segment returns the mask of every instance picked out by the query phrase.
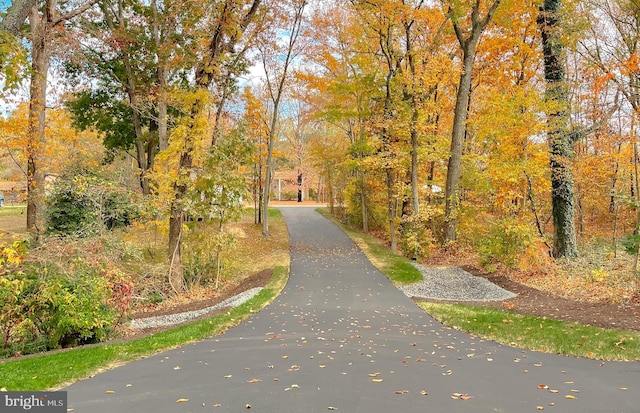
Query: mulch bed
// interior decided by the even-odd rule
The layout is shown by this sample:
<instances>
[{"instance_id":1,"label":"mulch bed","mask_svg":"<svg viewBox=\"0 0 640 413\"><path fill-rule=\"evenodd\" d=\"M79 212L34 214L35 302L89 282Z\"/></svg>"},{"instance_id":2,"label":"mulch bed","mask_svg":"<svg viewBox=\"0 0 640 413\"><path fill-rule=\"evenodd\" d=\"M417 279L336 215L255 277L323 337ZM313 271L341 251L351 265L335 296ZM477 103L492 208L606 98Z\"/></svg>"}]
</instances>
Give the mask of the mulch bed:
<instances>
[{"instance_id":1,"label":"mulch bed","mask_svg":"<svg viewBox=\"0 0 640 413\"><path fill-rule=\"evenodd\" d=\"M152 308L147 308L137 311L132 314L131 318L135 319L159 316L163 315L174 314L202 309L215 305L229 298L239 294L247 290L257 287L264 287L269 281L273 273L273 269L265 269L248 277L243 279L239 284L234 287L225 289L220 294L213 297L186 302L157 309Z\"/></svg>"},{"instance_id":2,"label":"mulch bed","mask_svg":"<svg viewBox=\"0 0 640 413\"><path fill-rule=\"evenodd\" d=\"M146 308L133 313L131 318L136 319L174 314L202 309L211 307L227 299L237 295L247 290L257 287L265 287L270 280L273 273L273 269L265 269L248 277L243 279L240 284L234 287L225 289L218 295L209 298L190 301L157 309L152 308ZM116 342L143 337L177 327L182 324L154 328L135 330L129 330L124 332L124 337L115 340ZM208 318L227 310L222 308L192 319L188 321L189 323L200 319Z\"/></svg>"},{"instance_id":3,"label":"mulch bed","mask_svg":"<svg viewBox=\"0 0 640 413\"><path fill-rule=\"evenodd\" d=\"M493 274L487 274L475 268L465 267L462 268L474 275L482 277L507 290L519 294L515 298L503 301L491 302L467 302L470 304L505 309L521 314L538 316L606 328L615 328L640 331L640 303L636 302L623 304L617 303L597 303L574 301L529 287L516 282L503 275Z\"/></svg>"}]
</instances>

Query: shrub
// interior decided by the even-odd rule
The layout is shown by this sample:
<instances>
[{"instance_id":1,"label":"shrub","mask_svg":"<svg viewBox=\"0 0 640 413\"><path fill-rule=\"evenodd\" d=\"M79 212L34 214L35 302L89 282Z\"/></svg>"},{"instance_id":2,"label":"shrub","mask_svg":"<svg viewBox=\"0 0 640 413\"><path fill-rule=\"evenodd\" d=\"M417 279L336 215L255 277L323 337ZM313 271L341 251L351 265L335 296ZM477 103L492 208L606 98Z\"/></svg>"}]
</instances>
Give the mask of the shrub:
<instances>
[{"instance_id":1,"label":"shrub","mask_svg":"<svg viewBox=\"0 0 640 413\"><path fill-rule=\"evenodd\" d=\"M58 178L55 182L48 198L47 221L47 231L54 235L68 235L87 236L99 233L105 228L110 230L129 226L137 215L137 208L131 201L132 195L126 190L117 187L108 181L86 172L82 172Z\"/></svg>"},{"instance_id":2,"label":"shrub","mask_svg":"<svg viewBox=\"0 0 640 413\"><path fill-rule=\"evenodd\" d=\"M524 255L537 237L534 229L515 218L505 218L489 224L488 234L479 241L478 250L481 264L485 266L493 264L501 263L511 268L516 267L519 261L520 256Z\"/></svg>"},{"instance_id":3,"label":"shrub","mask_svg":"<svg viewBox=\"0 0 640 413\"><path fill-rule=\"evenodd\" d=\"M12 277L11 281L20 283L24 287L18 294L14 294L13 308L21 308L25 310L23 315L12 312L6 312L6 306L2 309L3 317L16 327L24 329L28 324L34 336L42 336L46 344L46 350L96 342L106 339L117 318L117 313L107 305L110 295L110 285L105 279L82 274L77 279L56 274L43 277L36 275ZM3 285L3 293L7 291L7 286Z\"/></svg>"},{"instance_id":4,"label":"shrub","mask_svg":"<svg viewBox=\"0 0 640 413\"><path fill-rule=\"evenodd\" d=\"M24 354L102 341L108 338L129 310L131 295L131 288L122 274L105 263L89 262L82 259L75 259L63 264L53 264L39 265L33 262L23 267L24 272L13 272L0 278L0 345L2 349L0 356L6 357L17 353Z\"/></svg>"},{"instance_id":5,"label":"shrub","mask_svg":"<svg viewBox=\"0 0 640 413\"><path fill-rule=\"evenodd\" d=\"M404 215L402 218L400 226L400 245L404 254L413 259L418 260L426 256L430 248L436 243L431 228L433 222L437 215L442 213L438 209L431 207L422 208L419 214Z\"/></svg>"}]
</instances>

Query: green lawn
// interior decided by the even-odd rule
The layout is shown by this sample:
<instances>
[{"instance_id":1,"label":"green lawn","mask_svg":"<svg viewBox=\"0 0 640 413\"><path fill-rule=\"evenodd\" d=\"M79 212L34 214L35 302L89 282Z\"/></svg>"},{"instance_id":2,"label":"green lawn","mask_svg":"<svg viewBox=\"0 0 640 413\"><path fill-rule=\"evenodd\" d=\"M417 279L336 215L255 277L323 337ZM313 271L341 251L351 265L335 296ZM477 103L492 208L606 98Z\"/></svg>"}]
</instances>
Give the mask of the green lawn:
<instances>
[{"instance_id":1,"label":"green lawn","mask_svg":"<svg viewBox=\"0 0 640 413\"><path fill-rule=\"evenodd\" d=\"M630 361L631 360L640 360L640 333L636 331L606 329L532 316L518 314L493 308L466 305L423 302L418 305L432 316L445 324L469 333L504 344L516 347L551 353L597 359Z\"/></svg>"}]
</instances>

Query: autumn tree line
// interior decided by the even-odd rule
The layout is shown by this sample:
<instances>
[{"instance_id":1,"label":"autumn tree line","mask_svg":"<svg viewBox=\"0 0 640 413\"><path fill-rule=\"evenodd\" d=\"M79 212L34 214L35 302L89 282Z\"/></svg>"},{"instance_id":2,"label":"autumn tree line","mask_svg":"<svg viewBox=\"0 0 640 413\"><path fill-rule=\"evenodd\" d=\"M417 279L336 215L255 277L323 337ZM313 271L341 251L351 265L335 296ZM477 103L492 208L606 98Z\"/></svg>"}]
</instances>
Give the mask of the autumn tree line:
<instances>
[{"instance_id":1,"label":"autumn tree line","mask_svg":"<svg viewBox=\"0 0 640 413\"><path fill-rule=\"evenodd\" d=\"M116 196L106 204L92 200L103 211L113 209L111 223L125 226L142 218L161 224L167 233L167 279L175 293L186 289L183 256L187 220L213 220L221 234L242 205L252 201L264 236L269 236L269 209L275 172L284 169L318 175L331 210L346 222L383 238L392 249L419 260L435 248L472 247L485 265L530 266L578 256L591 240L604 239L615 253L619 245L635 256L632 272L636 274L640 221L636 124L640 101L640 3L636 0L316 0L217 0L213 1L133 0L14 0L1 17L0 58L5 100L27 84L29 99L3 118L0 133L4 154L14 159L27 183L27 228L36 244L52 227L51 216L64 223L66 207L49 201L44 176L51 172L66 176L67 189L96 187L107 193L113 184L87 173L119 164L120 179L141 196L130 205ZM58 216L46 211L57 204ZM144 212L124 216L136 208Z\"/></svg>"}]
</instances>

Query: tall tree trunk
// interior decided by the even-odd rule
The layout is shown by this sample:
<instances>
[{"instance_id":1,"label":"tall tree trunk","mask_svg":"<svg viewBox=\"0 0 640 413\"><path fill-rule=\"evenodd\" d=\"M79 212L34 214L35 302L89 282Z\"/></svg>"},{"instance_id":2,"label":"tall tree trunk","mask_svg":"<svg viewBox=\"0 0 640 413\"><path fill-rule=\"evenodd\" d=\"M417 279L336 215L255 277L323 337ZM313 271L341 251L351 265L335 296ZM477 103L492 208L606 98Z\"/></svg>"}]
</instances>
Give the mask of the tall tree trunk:
<instances>
[{"instance_id":1,"label":"tall tree trunk","mask_svg":"<svg viewBox=\"0 0 640 413\"><path fill-rule=\"evenodd\" d=\"M358 179L360 187L360 197L361 209L362 229L363 233L369 233L368 220L368 211L366 191L366 178L364 172L358 170Z\"/></svg>"},{"instance_id":2,"label":"tall tree trunk","mask_svg":"<svg viewBox=\"0 0 640 413\"><path fill-rule=\"evenodd\" d=\"M495 0L484 18L480 20L480 0L475 0L471 16L471 27L467 37L451 10L450 14L453 20L454 31L461 47L463 53L462 68L456 97L450 153L448 164L445 192L444 243L456 241L460 199L459 188L459 182L461 170L462 153L467 120L472 78L472 71L476 48L482 33L492 18L501 0Z\"/></svg>"},{"instance_id":3,"label":"tall tree trunk","mask_svg":"<svg viewBox=\"0 0 640 413\"><path fill-rule=\"evenodd\" d=\"M411 30L416 20L404 23L405 35L405 40L407 60L409 65L411 80L410 91L405 86L405 98L410 101L411 109L410 131L411 157L411 170L410 174L411 194L410 206L413 213L419 213L418 153L418 134L417 125L419 117L419 112L417 92L417 73L415 65L415 60Z\"/></svg>"},{"instance_id":4,"label":"tall tree trunk","mask_svg":"<svg viewBox=\"0 0 640 413\"><path fill-rule=\"evenodd\" d=\"M358 168L356 171L356 178L360 187L360 200L361 208L362 230L365 234L369 232L368 219L368 212L366 186L366 177L365 172ZM359 154L359 159L361 162L364 158L364 152L362 148L364 147L365 135L364 127L361 121L360 122L358 133L358 137L360 145ZM359 113L361 112L361 108L359 108Z\"/></svg>"},{"instance_id":5,"label":"tall tree trunk","mask_svg":"<svg viewBox=\"0 0 640 413\"><path fill-rule=\"evenodd\" d=\"M547 138L550 151L550 161L552 192L552 212L554 228L554 234L553 253L554 257L574 257L578 256L575 223L574 181L571 163L574 157L574 137L569 128L569 121L568 94L563 63L564 49L558 26L558 16L561 5L561 0L545 0L544 4L538 19L538 23L541 31L546 85L546 97L550 108L547 113Z\"/></svg>"},{"instance_id":6,"label":"tall tree trunk","mask_svg":"<svg viewBox=\"0 0 640 413\"><path fill-rule=\"evenodd\" d=\"M45 143L46 99L47 78L49 66L49 54L47 46L47 32L48 24L46 15L41 16L38 8L34 6L30 17L32 48L31 55L32 59L31 64L30 97L28 121L27 168L27 229L37 240L39 235L38 218L40 208L42 204L43 188L42 172L39 164L42 147Z\"/></svg>"},{"instance_id":7,"label":"tall tree trunk","mask_svg":"<svg viewBox=\"0 0 640 413\"><path fill-rule=\"evenodd\" d=\"M474 58L475 46L471 47L465 47L464 51L463 66L463 71L460 77L454 112L454 117L450 153L447 169L447 176L445 188L445 214L444 243L448 242L455 241L457 237L457 228L459 208L459 180L461 172L461 164L464 138L468 113L467 111L469 100L472 75L472 67Z\"/></svg>"},{"instance_id":8,"label":"tall tree trunk","mask_svg":"<svg viewBox=\"0 0 640 413\"><path fill-rule=\"evenodd\" d=\"M277 117L274 113L267 143L267 167L265 177L265 184L263 189L262 202L261 208L262 212L263 235L268 236L270 235L269 230L269 218L268 211L270 199L271 185L274 166L273 157L273 149L275 138L275 126L277 121ZM275 110L278 110L276 105Z\"/></svg>"},{"instance_id":9,"label":"tall tree trunk","mask_svg":"<svg viewBox=\"0 0 640 413\"><path fill-rule=\"evenodd\" d=\"M192 167L193 159L190 150L184 150L180 155L179 169L182 175L177 179L174 185L174 197L171 203L170 209L169 232L169 260L170 266L168 279L173 290L177 293L184 291L185 287L182 262L182 251L183 229L185 214L183 203L188 189L186 180L190 177L184 175L189 173Z\"/></svg>"},{"instance_id":10,"label":"tall tree trunk","mask_svg":"<svg viewBox=\"0 0 640 413\"><path fill-rule=\"evenodd\" d=\"M148 155L151 151L148 147L152 145L143 133L142 122L140 116L140 107L136 80L133 73L132 64L128 53L123 53L123 65L125 76L124 84L128 96L135 136L136 160L138 168L138 176L140 187L144 195L150 195L150 185L148 172L149 166L149 159ZM126 19L123 1L119 0L118 5L117 18L118 30L126 32ZM109 25L114 25L110 20ZM153 145L153 151L155 151L155 145ZM115 30L114 26L111 30Z\"/></svg>"}]
</instances>

